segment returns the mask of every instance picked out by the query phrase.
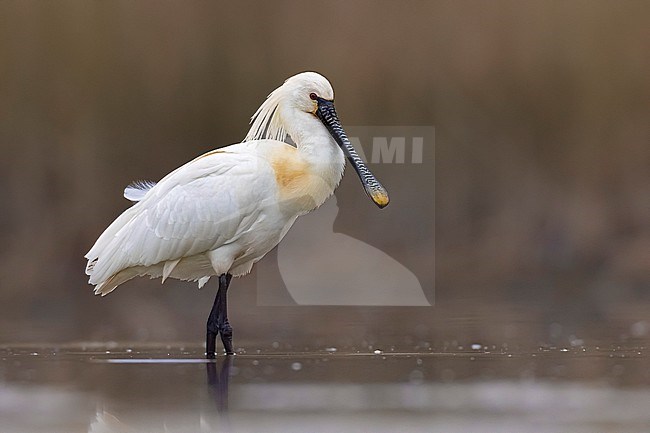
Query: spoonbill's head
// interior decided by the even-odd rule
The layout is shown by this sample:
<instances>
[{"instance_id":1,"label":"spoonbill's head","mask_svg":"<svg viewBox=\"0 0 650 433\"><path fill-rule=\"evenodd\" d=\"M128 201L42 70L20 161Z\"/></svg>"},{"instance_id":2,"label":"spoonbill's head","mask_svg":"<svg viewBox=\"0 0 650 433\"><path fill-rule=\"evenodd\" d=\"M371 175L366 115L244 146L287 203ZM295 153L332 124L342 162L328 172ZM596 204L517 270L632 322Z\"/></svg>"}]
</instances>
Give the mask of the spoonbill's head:
<instances>
[{"instance_id":1,"label":"spoonbill's head","mask_svg":"<svg viewBox=\"0 0 650 433\"><path fill-rule=\"evenodd\" d=\"M334 91L328 80L320 74L313 72L303 72L287 79L284 84L270 94L253 116L251 128L245 140L250 140L266 138L284 141L286 137L288 126L285 122L283 114L296 111L310 114L318 118L327 129L334 140L340 146L357 173L367 194L378 207L382 208L388 205L389 197L386 190L371 172L355 150L343 129L338 118L334 105Z\"/></svg>"},{"instance_id":2,"label":"spoonbill's head","mask_svg":"<svg viewBox=\"0 0 650 433\"><path fill-rule=\"evenodd\" d=\"M301 111L307 112L315 114L317 109L317 100L313 97L316 96L330 101L334 101L334 92L332 87L328 80L320 74L313 72L304 72L288 78L285 82L278 90L282 89L285 103Z\"/></svg>"}]
</instances>

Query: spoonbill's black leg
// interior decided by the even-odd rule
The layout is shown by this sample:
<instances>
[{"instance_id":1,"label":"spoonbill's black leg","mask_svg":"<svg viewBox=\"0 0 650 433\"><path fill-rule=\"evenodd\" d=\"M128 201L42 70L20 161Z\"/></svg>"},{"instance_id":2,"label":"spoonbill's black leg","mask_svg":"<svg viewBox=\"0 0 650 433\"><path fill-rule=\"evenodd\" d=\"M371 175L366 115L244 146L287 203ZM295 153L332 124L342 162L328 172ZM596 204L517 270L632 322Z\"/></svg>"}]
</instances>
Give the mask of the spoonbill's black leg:
<instances>
[{"instance_id":1,"label":"spoonbill's black leg","mask_svg":"<svg viewBox=\"0 0 650 433\"><path fill-rule=\"evenodd\" d=\"M227 292L232 276L231 274L223 274L219 276L219 288L211 311L207 323L206 352L206 358L213 359L216 354L216 338L217 334L221 334L221 338L227 355L231 355L235 353L232 349L232 329L228 321L227 312Z\"/></svg>"}]
</instances>

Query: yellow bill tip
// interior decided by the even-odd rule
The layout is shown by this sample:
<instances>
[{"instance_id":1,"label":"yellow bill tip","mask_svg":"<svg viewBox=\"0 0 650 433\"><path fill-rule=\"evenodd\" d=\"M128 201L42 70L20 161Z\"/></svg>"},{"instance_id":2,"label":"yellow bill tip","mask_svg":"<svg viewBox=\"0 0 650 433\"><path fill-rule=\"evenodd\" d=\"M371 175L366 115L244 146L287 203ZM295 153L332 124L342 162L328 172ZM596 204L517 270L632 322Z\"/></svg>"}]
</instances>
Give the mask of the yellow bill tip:
<instances>
[{"instance_id":1,"label":"yellow bill tip","mask_svg":"<svg viewBox=\"0 0 650 433\"><path fill-rule=\"evenodd\" d=\"M374 191L370 196L373 201L379 208L383 208L387 206L388 205L390 200L388 195L386 191Z\"/></svg>"}]
</instances>

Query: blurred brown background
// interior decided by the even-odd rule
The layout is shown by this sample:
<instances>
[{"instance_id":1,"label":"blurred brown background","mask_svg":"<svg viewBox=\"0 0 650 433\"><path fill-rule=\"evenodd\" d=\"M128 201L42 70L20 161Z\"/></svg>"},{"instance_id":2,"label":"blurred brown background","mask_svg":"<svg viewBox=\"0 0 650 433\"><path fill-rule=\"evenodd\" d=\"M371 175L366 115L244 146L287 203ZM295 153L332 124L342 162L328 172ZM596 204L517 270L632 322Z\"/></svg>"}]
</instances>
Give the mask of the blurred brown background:
<instances>
[{"instance_id":1,"label":"blurred brown background","mask_svg":"<svg viewBox=\"0 0 650 433\"><path fill-rule=\"evenodd\" d=\"M0 1L0 319L0 341L139 340L202 340L204 323L216 289L214 281L199 292L192 283L134 280L105 299L95 298L86 282L83 256L107 224L129 205L121 196L124 185L135 179L156 179L202 152L243 139L250 116L272 89L297 72L314 69L328 77L336 90L338 110L344 125L434 125L436 129L435 215L436 307L412 309L257 307L255 301L256 275L235 281L231 295L231 318L240 342L281 340L360 345L369 341L410 344L421 340L437 345L465 339L526 344L562 342L579 337L601 338L604 329L617 329L615 338L641 337L650 329L650 169L650 2L571 1L425 2L301 2ZM367 202L350 171L338 193L341 212L335 228L355 225L387 253L429 263L433 255L433 238L418 238L419 226L402 222L399 217L418 210L400 208L400 195L434 189L429 177L396 175L388 164L375 170L393 193L393 205L380 213ZM433 223L422 211L422 226Z\"/></svg>"}]
</instances>

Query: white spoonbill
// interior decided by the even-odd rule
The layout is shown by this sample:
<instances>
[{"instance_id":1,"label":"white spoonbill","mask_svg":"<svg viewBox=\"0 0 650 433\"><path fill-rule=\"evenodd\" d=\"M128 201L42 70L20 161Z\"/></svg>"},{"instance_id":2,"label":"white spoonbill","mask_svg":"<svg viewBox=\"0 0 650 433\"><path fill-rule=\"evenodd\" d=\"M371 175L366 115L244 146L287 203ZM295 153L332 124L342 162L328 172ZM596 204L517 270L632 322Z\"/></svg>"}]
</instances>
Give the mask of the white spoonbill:
<instances>
[{"instance_id":1,"label":"white spoonbill","mask_svg":"<svg viewBox=\"0 0 650 433\"><path fill-rule=\"evenodd\" d=\"M119 285L138 275L196 281L201 288L212 276L219 276L219 288L207 322L206 357L215 357L216 337L219 333L227 354L232 354L232 329L227 318L227 292L232 276L241 276L250 272L253 265L278 244L298 217L316 209L332 194L342 178L346 156L356 170L369 197L381 208L389 204L388 194L357 154L340 125L333 103L334 93L328 80L315 72L304 72L287 79L284 84L270 94L251 119L252 125L244 141L203 154L170 173L157 183L142 182L129 185L123 193L126 198L136 203L121 214L100 236L85 257L88 261L86 271L96 294L107 295ZM288 134L296 147L285 142Z\"/></svg>"}]
</instances>

